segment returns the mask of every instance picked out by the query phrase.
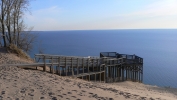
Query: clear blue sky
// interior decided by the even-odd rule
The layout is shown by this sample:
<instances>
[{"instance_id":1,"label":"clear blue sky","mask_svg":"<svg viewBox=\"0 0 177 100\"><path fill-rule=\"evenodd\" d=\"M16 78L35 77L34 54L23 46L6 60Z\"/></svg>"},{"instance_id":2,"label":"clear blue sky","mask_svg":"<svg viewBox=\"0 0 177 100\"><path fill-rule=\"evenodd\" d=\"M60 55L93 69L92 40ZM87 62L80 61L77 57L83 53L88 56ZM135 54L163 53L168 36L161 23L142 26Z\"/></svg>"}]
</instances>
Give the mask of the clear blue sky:
<instances>
[{"instance_id":1,"label":"clear blue sky","mask_svg":"<svg viewBox=\"0 0 177 100\"><path fill-rule=\"evenodd\" d=\"M25 21L28 26L34 26L34 30L38 31L53 30L82 30L105 29L162 29L173 28L177 29L177 0L35 0L30 3L30 8L31 14L27 13L25 15Z\"/></svg>"}]
</instances>

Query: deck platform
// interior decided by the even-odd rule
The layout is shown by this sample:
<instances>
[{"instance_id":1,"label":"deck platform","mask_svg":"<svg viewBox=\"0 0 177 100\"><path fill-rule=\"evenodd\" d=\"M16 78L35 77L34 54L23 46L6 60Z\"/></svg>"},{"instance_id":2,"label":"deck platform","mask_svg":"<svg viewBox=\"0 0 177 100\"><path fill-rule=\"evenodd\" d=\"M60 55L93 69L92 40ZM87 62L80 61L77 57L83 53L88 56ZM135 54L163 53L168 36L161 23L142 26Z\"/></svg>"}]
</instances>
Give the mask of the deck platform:
<instances>
[{"instance_id":1,"label":"deck platform","mask_svg":"<svg viewBox=\"0 0 177 100\"><path fill-rule=\"evenodd\" d=\"M23 67L21 68L29 67L33 68L42 67L44 72L47 68L48 66L50 69L50 73L56 74L62 76L69 76L77 78L81 78L90 81L103 81L107 83L123 81L127 81L125 80L131 81L142 82L143 80L143 58L133 55L119 54L115 52L101 52L99 57L86 57L66 56L56 55L40 54L36 54L35 57L35 62L37 63L29 64L9 64L5 66L14 66Z\"/></svg>"}]
</instances>

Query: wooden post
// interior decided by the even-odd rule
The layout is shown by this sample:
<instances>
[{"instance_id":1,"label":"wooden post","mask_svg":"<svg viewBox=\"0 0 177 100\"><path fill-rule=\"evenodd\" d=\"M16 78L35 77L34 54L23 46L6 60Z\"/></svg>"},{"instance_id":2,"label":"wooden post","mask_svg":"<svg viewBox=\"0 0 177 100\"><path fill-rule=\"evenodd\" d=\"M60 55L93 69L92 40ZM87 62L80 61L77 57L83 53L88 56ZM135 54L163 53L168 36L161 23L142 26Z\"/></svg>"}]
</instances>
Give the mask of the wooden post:
<instances>
[{"instance_id":1,"label":"wooden post","mask_svg":"<svg viewBox=\"0 0 177 100\"><path fill-rule=\"evenodd\" d=\"M128 73L127 66L125 66L126 68L125 67L126 71L126 80L128 80Z\"/></svg>"},{"instance_id":2,"label":"wooden post","mask_svg":"<svg viewBox=\"0 0 177 100\"><path fill-rule=\"evenodd\" d=\"M133 65L132 72L132 81L134 81L134 67Z\"/></svg>"},{"instance_id":3,"label":"wooden post","mask_svg":"<svg viewBox=\"0 0 177 100\"><path fill-rule=\"evenodd\" d=\"M94 59L92 59L92 63L93 73L94 71Z\"/></svg>"},{"instance_id":4,"label":"wooden post","mask_svg":"<svg viewBox=\"0 0 177 100\"><path fill-rule=\"evenodd\" d=\"M115 72L116 82L117 80L117 64L115 67Z\"/></svg>"},{"instance_id":5,"label":"wooden post","mask_svg":"<svg viewBox=\"0 0 177 100\"><path fill-rule=\"evenodd\" d=\"M109 74L111 73L110 70L110 66L108 66L108 77L112 76Z\"/></svg>"},{"instance_id":6,"label":"wooden post","mask_svg":"<svg viewBox=\"0 0 177 100\"><path fill-rule=\"evenodd\" d=\"M124 66L121 65L122 73L122 81L124 81Z\"/></svg>"},{"instance_id":7,"label":"wooden post","mask_svg":"<svg viewBox=\"0 0 177 100\"><path fill-rule=\"evenodd\" d=\"M118 76L119 78L118 73L118 65L116 65L116 74L117 80L118 82Z\"/></svg>"},{"instance_id":8,"label":"wooden post","mask_svg":"<svg viewBox=\"0 0 177 100\"><path fill-rule=\"evenodd\" d=\"M67 77L67 60L65 56L65 71Z\"/></svg>"},{"instance_id":9,"label":"wooden post","mask_svg":"<svg viewBox=\"0 0 177 100\"><path fill-rule=\"evenodd\" d=\"M53 56L52 58L52 67L51 65L52 69L52 74L54 74L53 62Z\"/></svg>"},{"instance_id":10,"label":"wooden post","mask_svg":"<svg viewBox=\"0 0 177 100\"><path fill-rule=\"evenodd\" d=\"M99 59L97 59L97 71L99 71L99 68L101 72L101 66L99 66L100 64L99 63Z\"/></svg>"},{"instance_id":11,"label":"wooden post","mask_svg":"<svg viewBox=\"0 0 177 100\"><path fill-rule=\"evenodd\" d=\"M72 72L72 76L74 76L73 69L73 59L71 57L71 62Z\"/></svg>"},{"instance_id":12,"label":"wooden post","mask_svg":"<svg viewBox=\"0 0 177 100\"><path fill-rule=\"evenodd\" d=\"M128 72L129 75L128 77L130 81L131 79L130 75L131 77L131 66L127 66L129 67L129 74Z\"/></svg>"},{"instance_id":13,"label":"wooden post","mask_svg":"<svg viewBox=\"0 0 177 100\"><path fill-rule=\"evenodd\" d=\"M103 66L99 66L99 64L98 64L98 60L97 60L97 68L99 66L100 69L100 74L99 75L100 77L99 78L100 78L100 82L101 82L101 67L103 67Z\"/></svg>"},{"instance_id":14,"label":"wooden post","mask_svg":"<svg viewBox=\"0 0 177 100\"><path fill-rule=\"evenodd\" d=\"M134 82L136 82L136 65L134 65Z\"/></svg>"},{"instance_id":15,"label":"wooden post","mask_svg":"<svg viewBox=\"0 0 177 100\"><path fill-rule=\"evenodd\" d=\"M84 59L82 59L82 65L83 73L84 75ZM82 77L83 80L83 75Z\"/></svg>"},{"instance_id":16,"label":"wooden post","mask_svg":"<svg viewBox=\"0 0 177 100\"><path fill-rule=\"evenodd\" d=\"M117 76L119 81L120 81L119 70L119 64L117 67Z\"/></svg>"},{"instance_id":17,"label":"wooden post","mask_svg":"<svg viewBox=\"0 0 177 100\"><path fill-rule=\"evenodd\" d=\"M36 57L35 55L34 62L36 62ZM38 69L36 65L36 71Z\"/></svg>"},{"instance_id":18,"label":"wooden post","mask_svg":"<svg viewBox=\"0 0 177 100\"><path fill-rule=\"evenodd\" d=\"M142 71L141 78L141 83L143 83L143 65L140 67L142 67Z\"/></svg>"},{"instance_id":19,"label":"wooden post","mask_svg":"<svg viewBox=\"0 0 177 100\"><path fill-rule=\"evenodd\" d=\"M141 82L140 76L141 72L141 70L140 66L138 66L139 68L139 82Z\"/></svg>"},{"instance_id":20,"label":"wooden post","mask_svg":"<svg viewBox=\"0 0 177 100\"><path fill-rule=\"evenodd\" d=\"M132 80L134 83L134 66L133 64L132 76Z\"/></svg>"},{"instance_id":21,"label":"wooden post","mask_svg":"<svg viewBox=\"0 0 177 100\"><path fill-rule=\"evenodd\" d=\"M131 80L131 66L129 66L129 80Z\"/></svg>"},{"instance_id":22,"label":"wooden post","mask_svg":"<svg viewBox=\"0 0 177 100\"><path fill-rule=\"evenodd\" d=\"M79 58L77 58L77 77L79 73Z\"/></svg>"},{"instance_id":23,"label":"wooden post","mask_svg":"<svg viewBox=\"0 0 177 100\"><path fill-rule=\"evenodd\" d=\"M128 80L129 74L129 66L126 65L126 77L127 79L125 80Z\"/></svg>"},{"instance_id":24,"label":"wooden post","mask_svg":"<svg viewBox=\"0 0 177 100\"><path fill-rule=\"evenodd\" d=\"M70 65L67 66L68 74L70 71ZM67 62L71 62L69 61L71 60L67 61ZM68 58L69 60L69 57Z\"/></svg>"},{"instance_id":25,"label":"wooden post","mask_svg":"<svg viewBox=\"0 0 177 100\"><path fill-rule=\"evenodd\" d=\"M135 78L136 76L135 80L137 83L138 78L137 77L138 69L136 64L136 69Z\"/></svg>"},{"instance_id":26,"label":"wooden post","mask_svg":"<svg viewBox=\"0 0 177 100\"><path fill-rule=\"evenodd\" d=\"M134 66L134 77L133 81L135 82L135 78L136 76L135 73L136 75L135 65Z\"/></svg>"},{"instance_id":27,"label":"wooden post","mask_svg":"<svg viewBox=\"0 0 177 100\"><path fill-rule=\"evenodd\" d=\"M61 73L60 62L60 56L58 59L58 66L60 71L60 75L61 77Z\"/></svg>"},{"instance_id":28,"label":"wooden post","mask_svg":"<svg viewBox=\"0 0 177 100\"><path fill-rule=\"evenodd\" d=\"M45 55L43 58L44 64L43 71L47 72L46 71L46 64Z\"/></svg>"},{"instance_id":29,"label":"wooden post","mask_svg":"<svg viewBox=\"0 0 177 100\"><path fill-rule=\"evenodd\" d=\"M114 76L116 80L116 65L114 65ZM115 81L117 81L115 80ZM116 64L116 63L115 63Z\"/></svg>"},{"instance_id":30,"label":"wooden post","mask_svg":"<svg viewBox=\"0 0 177 100\"><path fill-rule=\"evenodd\" d=\"M105 78L106 74L105 76L106 72L106 66L104 64L104 84L106 81L106 76Z\"/></svg>"},{"instance_id":31,"label":"wooden post","mask_svg":"<svg viewBox=\"0 0 177 100\"><path fill-rule=\"evenodd\" d=\"M95 83L96 81L96 72L95 74Z\"/></svg>"},{"instance_id":32,"label":"wooden post","mask_svg":"<svg viewBox=\"0 0 177 100\"><path fill-rule=\"evenodd\" d=\"M56 71L55 71L58 76L58 66L56 66Z\"/></svg>"},{"instance_id":33,"label":"wooden post","mask_svg":"<svg viewBox=\"0 0 177 100\"><path fill-rule=\"evenodd\" d=\"M87 61L88 73L90 73L89 69L89 59L87 59ZM90 81L90 74L88 76L89 79L87 80Z\"/></svg>"},{"instance_id":34,"label":"wooden post","mask_svg":"<svg viewBox=\"0 0 177 100\"><path fill-rule=\"evenodd\" d=\"M132 81L132 79L133 73L132 75L133 71L133 68L131 64L130 76L130 80Z\"/></svg>"}]
</instances>

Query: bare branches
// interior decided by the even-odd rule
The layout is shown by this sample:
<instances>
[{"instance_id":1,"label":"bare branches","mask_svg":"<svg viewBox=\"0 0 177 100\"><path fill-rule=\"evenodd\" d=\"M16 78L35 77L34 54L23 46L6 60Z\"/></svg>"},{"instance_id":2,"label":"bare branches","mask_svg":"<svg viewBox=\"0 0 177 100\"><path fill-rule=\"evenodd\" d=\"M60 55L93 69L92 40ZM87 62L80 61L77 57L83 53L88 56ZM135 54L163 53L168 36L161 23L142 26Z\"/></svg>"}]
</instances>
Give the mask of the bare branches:
<instances>
[{"instance_id":1,"label":"bare branches","mask_svg":"<svg viewBox=\"0 0 177 100\"><path fill-rule=\"evenodd\" d=\"M1 4L0 13L0 31L2 34L4 47L5 47L11 44L16 45L17 47L22 49L27 52L32 48L32 43L34 42L35 36L32 35L34 34L30 34L30 32L32 28L29 28L30 31L26 32L24 31L27 30L26 24L25 26L23 19L23 16L26 11L30 11L28 9L30 0L0 0L0 6Z\"/></svg>"},{"instance_id":2,"label":"bare branches","mask_svg":"<svg viewBox=\"0 0 177 100\"><path fill-rule=\"evenodd\" d=\"M32 44L34 43L37 36L34 34L32 34L30 33L33 28L31 28L33 27L29 28L29 30L24 32L21 34L20 35L19 43L18 47L26 52L32 51L31 50L33 45Z\"/></svg>"}]
</instances>

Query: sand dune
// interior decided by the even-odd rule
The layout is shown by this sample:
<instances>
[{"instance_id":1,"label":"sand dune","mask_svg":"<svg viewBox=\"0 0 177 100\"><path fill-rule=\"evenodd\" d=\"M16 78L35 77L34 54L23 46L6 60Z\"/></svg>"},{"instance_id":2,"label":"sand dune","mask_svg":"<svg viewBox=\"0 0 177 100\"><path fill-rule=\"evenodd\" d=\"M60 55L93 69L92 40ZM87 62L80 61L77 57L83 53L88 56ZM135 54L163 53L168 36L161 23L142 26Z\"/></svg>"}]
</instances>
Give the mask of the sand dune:
<instances>
[{"instance_id":1,"label":"sand dune","mask_svg":"<svg viewBox=\"0 0 177 100\"><path fill-rule=\"evenodd\" d=\"M155 86L145 85L140 83L132 82L123 82L108 84L109 83L104 83L90 82L79 79L75 79L68 77L63 77L53 74L53 75L49 73L37 70L27 70L15 67L7 66L0 66L0 100L177 100L177 89L169 88L163 88ZM16 61L9 61L14 63L18 62L25 63L25 61L18 58L16 58ZM1 60L5 59L2 56L3 55L4 57L4 54L1 54L1 59ZM7 63L9 59L2 61ZM6 56L10 56L7 53ZM11 57L12 59L12 54Z\"/></svg>"},{"instance_id":2,"label":"sand dune","mask_svg":"<svg viewBox=\"0 0 177 100\"><path fill-rule=\"evenodd\" d=\"M7 100L22 100L20 99L29 100L36 100L40 99L47 100L138 100L154 100L152 99L162 100L166 99L167 100L173 100L177 99L177 89L166 88L162 88L154 86L146 85L140 83L128 82L113 83L113 84L100 83L90 82L84 81L80 79L74 79L67 77L61 77L57 75L53 75L49 73L35 70L26 70L18 68L10 67L6 68L1 69L0 74L0 99Z\"/></svg>"}]
</instances>

